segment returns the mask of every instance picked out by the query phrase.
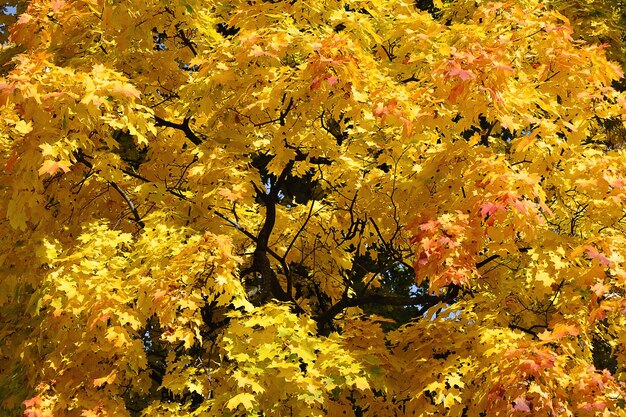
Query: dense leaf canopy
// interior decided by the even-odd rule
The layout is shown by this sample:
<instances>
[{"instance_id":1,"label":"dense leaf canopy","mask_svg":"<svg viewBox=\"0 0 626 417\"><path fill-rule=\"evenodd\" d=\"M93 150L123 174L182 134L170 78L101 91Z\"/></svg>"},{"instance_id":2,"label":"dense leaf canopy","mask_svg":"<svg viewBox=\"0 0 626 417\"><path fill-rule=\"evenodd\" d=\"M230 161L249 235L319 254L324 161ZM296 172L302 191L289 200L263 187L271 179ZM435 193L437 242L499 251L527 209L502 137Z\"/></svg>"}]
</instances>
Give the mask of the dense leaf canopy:
<instances>
[{"instance_id":1,"label":"dense leaf canopy","mask_svg":"<svg viewBox=\"0 0 626 417\"><path fill-rule=\"evenodd\" d=\"M626 96L621 90L622 69L609 58L623 61L621 3L517 0L504 3L479 0L415 2L404 0L126 0L34 0L6 2L4 24L14 21L1 52L0 111L0 413L29 416L469 416L626 416L626 152L623 148Z\"/></svg>"}]
</instances>

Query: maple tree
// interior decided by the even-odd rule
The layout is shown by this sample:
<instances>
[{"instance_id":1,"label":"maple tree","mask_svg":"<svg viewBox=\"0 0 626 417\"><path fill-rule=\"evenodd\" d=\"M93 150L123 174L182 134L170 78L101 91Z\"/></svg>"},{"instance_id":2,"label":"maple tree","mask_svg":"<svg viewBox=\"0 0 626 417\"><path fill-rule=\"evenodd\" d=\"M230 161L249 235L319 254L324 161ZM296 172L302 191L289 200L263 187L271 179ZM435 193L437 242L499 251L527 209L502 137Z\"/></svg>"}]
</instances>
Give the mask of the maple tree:
<instances>
[{"instance_id":1,"label":"maple tree","mask_svg":"<svg viewBox=\"0 0 626 417\"><path fill-rule=\"evenodd\" d=\"M18 7L2 55L5 62L0 83L0 207L2 227L0 262L0 410L11 415L38 416L380 416L625 415L626 347L626 210L626 157L621 138L626 97L619 89L622 70L593 39L612 40L576 24L598 16L574 13L560 2L459 0L447 4L393 0L214 1L32 0L6 3ZM615 40L613 54L619 56L621 38Z\"/></svg>"}]
</instances>

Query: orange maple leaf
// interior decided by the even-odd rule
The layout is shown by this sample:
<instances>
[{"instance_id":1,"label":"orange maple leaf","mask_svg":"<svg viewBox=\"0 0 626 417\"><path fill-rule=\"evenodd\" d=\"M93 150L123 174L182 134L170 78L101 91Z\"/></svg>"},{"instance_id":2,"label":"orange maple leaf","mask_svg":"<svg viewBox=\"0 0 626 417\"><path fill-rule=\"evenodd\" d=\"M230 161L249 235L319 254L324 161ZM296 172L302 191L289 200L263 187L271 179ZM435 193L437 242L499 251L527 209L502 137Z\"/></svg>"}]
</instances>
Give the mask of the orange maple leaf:
<instances>
[{"instance_id":1,"label":"orange maple leaf","mask_svg":"<svg viewBox=\"0 0 626 417\"><path fill-rule=\"evenodd\" d=\"M12 172L16 162L17 162L18 158L18 153L16 152L14 152L12 156L8 159L5 165L5 172L8 173Z\"/></svg>"},{"instance_id":2,"label":"orange maple leaf","mask_svg":"<svg viewBox=\"0 0 626 417\"><path fill-rule=\"evenodd\" d=\"M71 165L69 161L62 161L46 160L38 171L39 177L47 173L51 176L55 175L60 169L65 173L69 172Z\"/></svg>"}]
</instances>

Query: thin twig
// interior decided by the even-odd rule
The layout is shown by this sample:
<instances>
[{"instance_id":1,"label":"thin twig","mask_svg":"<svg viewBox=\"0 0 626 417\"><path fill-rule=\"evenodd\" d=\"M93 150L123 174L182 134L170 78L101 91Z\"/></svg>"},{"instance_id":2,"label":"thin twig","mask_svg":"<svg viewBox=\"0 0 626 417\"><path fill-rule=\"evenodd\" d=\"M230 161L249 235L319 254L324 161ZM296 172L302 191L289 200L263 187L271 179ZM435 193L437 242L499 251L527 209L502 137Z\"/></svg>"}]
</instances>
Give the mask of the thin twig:
<instances>
[{"instance_id":1,"label":"thin twig","mask_svg":"<svg viewBox=\"0 0 626 417\"><path fill-rule=\"evenodd\" d=\"M299 236L303 231L310 219L311 219L315 201L314 200L311 204L307 217L297 232L288 246L283 256L285 259Z\"/></svg>"},{"instance_id":2,"label":"thin twig","mask_svg":"<svg viewBox=\"0 0 626 417\"><path fill-rule=\"evenodd\" d=\"M146 227L144 223L141 218L137 210L137 209L132 201L124 191L113 181L107 182L120 194L127 204L130 210L134 217L135 222L142 228Z\"/></svg>"}]
</instances>

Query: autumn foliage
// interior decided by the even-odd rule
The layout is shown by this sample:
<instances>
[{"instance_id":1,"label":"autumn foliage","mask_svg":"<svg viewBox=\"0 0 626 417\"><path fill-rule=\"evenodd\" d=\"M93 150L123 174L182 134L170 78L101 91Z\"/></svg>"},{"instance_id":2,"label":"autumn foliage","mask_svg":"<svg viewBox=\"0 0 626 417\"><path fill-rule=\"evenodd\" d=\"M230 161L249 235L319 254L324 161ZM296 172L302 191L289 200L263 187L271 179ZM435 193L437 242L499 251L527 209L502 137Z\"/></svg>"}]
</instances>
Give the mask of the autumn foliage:
<instances>
[{"instance_id":1,"label":"autumn foliage","mask_svg":"<svg viewBox=\"0 0 626 417\"><path fill-rule=\"evenodd\" d=\"M423 10L408 0L136 0L36 0L20 2L1 55L0 123L0 414L34 417L173 416L626 416L626 156L623 139L626 104L620 65L606 58L623 59L616 29L622 20L557 1L435 1Z\"/></svg>"}]
</instances>

